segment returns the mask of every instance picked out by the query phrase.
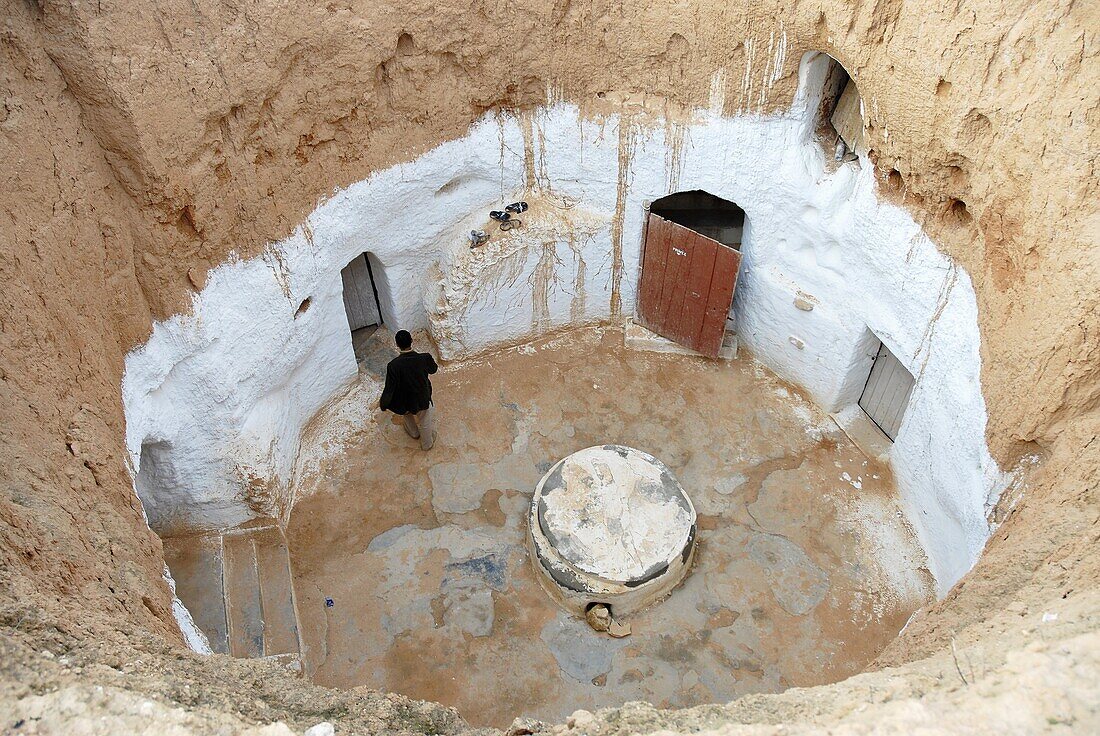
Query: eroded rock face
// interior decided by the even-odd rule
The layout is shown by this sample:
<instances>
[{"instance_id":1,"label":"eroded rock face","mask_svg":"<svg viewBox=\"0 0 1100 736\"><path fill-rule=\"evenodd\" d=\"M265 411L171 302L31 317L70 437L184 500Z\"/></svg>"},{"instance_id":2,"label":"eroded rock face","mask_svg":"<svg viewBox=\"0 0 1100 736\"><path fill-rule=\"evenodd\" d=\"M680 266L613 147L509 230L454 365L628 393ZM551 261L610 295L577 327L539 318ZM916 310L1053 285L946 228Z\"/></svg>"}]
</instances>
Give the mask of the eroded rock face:
<instances>
[{"instance_id":1,"label":"eroded rock face","mask_svg":"<svg viewBox=\"0 0 1100 736\"><path fill-rule=\"evenodd\" d=\"M1075 165L1093 141L1095 127L1071 121L1096 115L1096 105L1082 107L1095 76L1095 52L1080 41L1089 11L1064 0L1014 15L995 2L950 14L933 30L894 6L868 14L863 4L738 5L706 0L668 9L638 1L612 6L545 3L495 11L491 24L461 8L391 14L329 5L265 2L234 10L209 2L198 16L169 2L153 3L136 14L122 8L51 4L40 13L20 9L14 28L41 29L43 36L19 42L47 48L84 114L80 126L105 153L108 173L141 206L111 227L116 233L143 219L152 236L141 240L136 271L157 317L187 308L190 269L218 265L230 251L251 256L301 222L320 196L462 133L481 113L498 105L525 109L553 97L603 105L636 91L682 104L717 105L726 114L775 112L791 104L801 54L815 49L833 53L856 77L864 104L865 137L886 188L914 209L931 234L978 279L985 335L984 369L996 454L1005 463L1012 443L1051 440L1046 416L1056 411L1066 386L1091 386L1095 374L1085 353L1056 346L1094 310L1080 309L1086 288L1096 263L1080 262L1092 184L1088 168ZM1018 403L1010 387L1051 352L1069 372L1047 368L1032 398ZM18 136L36 113L21 102L7 129ZM521 40L505 54L490 53L503 26ZM1061 289L1040 289L1055 279L1069 279ZM1031 185L1033 171L1044 171L1044 185Z\"/></svg>"},{"instance_id":2,"label":"eroded rock face","mask_svg":"<svg viewBox=\"0 0 1100 736\"><path fill-rule=\"evenodd\" d=\"M1091 184L1086 169L1075 165L1096 126L1061 124L1073 114L1095 115L1095 108L1080 109L1096 56L1078 42L1086 11L1056 1L1010 25L1002 6L993 3L951 18L934 30L893 10L880 14L809 4L792 10L705 2L668 10L637 3L608 8L537 6L473 24L461 9L366 16L340 6L265 3L234 11L211 4L198 16L167 3L129 9L58 5L14 8L9 26L11 99L4 117L5 145L16 152L6 188L28 206L13 209L8 253L41 253L45 241L82 244L49 267L31 257L11 266L11 305L21 317L17 343L28 350L5 350L5 375L39 376L35 365L57 365L49 374L21 384L10 414L28 425L18 439L42 464L36 475L67 487L57 441L83 396L111 426L106 435L86 441L117 499L131 498L118 441L120 353L143 339L152 313L161 318L186 307L195 284L231 251L250 256L296 227L321 195L465 131L471 121L498 102L521 107L545 100L547 86L559 97L579 100L594 114L631 106L631 98L608 90L641 90L682 103L713 103L726 114L768 112L790 105L802 52L816 48L831 52L855 73L866 107L867 140L882 179L974 277L983 329L983 387L989 407L992 447L1005 465L1010 447L1033 441L1048 447L1056 432L1095 396L1095 350L1084 337L1093 333L1095 261L1081 260ZM79 388L58 407L58 419L35 418L34 406L47 405L66 381ZM503 56L485 52L503 25L524 40ZM79 368L33 337L46 330L63 355L83 355ZM1046 171L1042 186L1012 172ZM75 314L72 304L97 304L96 315ZM929 49L945 49L938 64L928 64ZM58 296L43 305L36 290ZM1044 364L1041 381L1027 372Z\"/></svg>"},{"instance_id":3,"label":"eroded rock face","mask_svg":"<svg viewBox=\"0 0 1100 736\"><path fill-rule=\"evenodd\" d=\"M127 473L119 388L125 351L146 339L153 320L186 310L206 271L234 252L251 256L301 223L321 195L465 131L470 121L496 104L526 107L552 93L605 111L641 89L687 104L714 100L726 113L775 111L790 104L795 61L808 49L829 50L856 74L865 101L868 143L882 183L974 277L982 329L982 384L990 415L990 446L1005 466L1026 450L1046 459L989 560L935 615L973 625L969 611L995 612L1008 589L1055 597L1089 586L1088 549L1063 546L1092 524L1096 476L1093 409L1098 393L1097 262L1092 230L1095 177L1085 162L1096 148L1096 57L1091 6L1065 1L1018 8L987 1L956 12L928 4L904 14L900 4L763 4L693 3L672 7L636 2L596 7L562 3L496 10L492 22L463 8L365 14L331 3L260 3L244 9L201 3L198 11L173 4L8 4L0 127L7 165L1 185L7 220L0 249L2 275L0 375L3 598L16 612L38 608L86 635L119 622L175 638L157 539L146 528ZM940 645L949 630L930 621L913 626L927 646ZM1048 588L1031 577L1047 559L1068 561ZM500 27L518 40L497 54ZM4 625L30 626L17 614Z\"/></svg>"}]
</instances>

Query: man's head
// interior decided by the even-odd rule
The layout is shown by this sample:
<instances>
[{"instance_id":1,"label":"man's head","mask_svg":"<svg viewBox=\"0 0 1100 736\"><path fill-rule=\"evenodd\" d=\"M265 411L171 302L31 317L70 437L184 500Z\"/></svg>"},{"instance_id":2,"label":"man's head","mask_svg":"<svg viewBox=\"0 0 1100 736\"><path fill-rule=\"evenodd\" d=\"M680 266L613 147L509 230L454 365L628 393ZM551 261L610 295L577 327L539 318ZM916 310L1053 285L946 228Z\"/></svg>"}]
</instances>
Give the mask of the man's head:
<instances>
[{"instance_id":1,"label":"man's head","mask_svg":"<svg viewBox=\"0 0 1100 736\"><path fill-rule=\"evenodd\" d=\"M412 336L407 330L400 330L395 335L395 340L397 347L401 350L407 350L411 348L412 344Z\"/></svg>"}]
</instances>

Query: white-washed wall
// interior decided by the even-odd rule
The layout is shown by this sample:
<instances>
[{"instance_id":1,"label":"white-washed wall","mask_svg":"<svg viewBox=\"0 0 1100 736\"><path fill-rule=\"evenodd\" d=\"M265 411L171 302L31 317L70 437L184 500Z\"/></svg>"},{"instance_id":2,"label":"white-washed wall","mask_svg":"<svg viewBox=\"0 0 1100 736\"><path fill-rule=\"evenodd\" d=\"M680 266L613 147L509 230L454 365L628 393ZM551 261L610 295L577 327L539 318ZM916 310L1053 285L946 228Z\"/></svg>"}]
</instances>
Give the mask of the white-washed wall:
<instances>
[{"instance_id":1,"label":"white-washed wall","mask_svg":"<svg viewBox=\"0 0 1100 736\"><path fill-rule=\"evenodd\" d=\"M749 218L735 312L741 342L778 374L803 386L828 410L852 402L859 367L874 332L918 379L892 455L901 493L942 592L974 564L988 535L986 512L1004 483L983 442L986 416L980 389L976 301L968 275L942 256L905 211L876 198L873 170L866 161L827 172L823 152L808 137L805 111L816 104L805 90L788 116L723 118L706 111L673 125L642 111L586 120L573 105L557 104L520 119L499 115L481 120L466 136L338 192L264 257L227 263L213 272L191 313L157 325L149 342L129 355L124 383L128 447L137 468L143 442L157 441L170 450L174 486L140 488L155 526L165 518L198 527L228 526L257 512L256 488L269 487L258 499L277 506L296 456L301 429L318 408L357 375L340 294L339 270L356 254L369 250L382 266L383 296L392 328L430 328L446 358L469 354L571 323L609 319L618 300L624 317L633 313L645 203L673 191L701 189L740 204ZM470 250L465 233L490 225L486 211L521 197L531 202L526 228L500 234L480 249ZM812 299L812 312L794 307L796 295ZM310 309L295 319L296 306L310 296ZM803 67L810 88L814 69Z\"/></svg>"}]
</instances>

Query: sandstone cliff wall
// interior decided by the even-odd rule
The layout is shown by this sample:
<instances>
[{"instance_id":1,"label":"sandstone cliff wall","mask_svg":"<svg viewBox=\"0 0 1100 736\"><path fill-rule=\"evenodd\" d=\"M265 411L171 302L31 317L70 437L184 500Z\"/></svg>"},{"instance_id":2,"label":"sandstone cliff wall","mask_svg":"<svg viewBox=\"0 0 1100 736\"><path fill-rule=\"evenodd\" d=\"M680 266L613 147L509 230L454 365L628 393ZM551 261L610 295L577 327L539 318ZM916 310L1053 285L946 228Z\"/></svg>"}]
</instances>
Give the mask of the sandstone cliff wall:
<instances>
[{"instance_id":1,"label":"sandstone cliff wall","mask_svg":"<svg viewBox=\"0 0 1100 736\"><path fill-rule=\"evenodd\" d=\"M1 124L4 161L0 199L6 223L1 235L0 482L0 581L11 626L32 603L65 613L73 630L136 626L174 637L157 539L146 528L126 470L119 388L124 353L147 337L152 321L186 309L207 270L235 252L247 257L287 234L332 190L464 133L472 120L498 106L525 108L553 99L578 102L644 91L689 105L721 97L726 112L770 112L790 105L803 52L823 50L839 59L858 82L865 103L866 139L883 183L974 280L982 332L982 380L991 449L1005 467L1032 453L1049 463L1036 483L1049 490L1019 508L1015 522L1045 540L1031 572L987 587L983 602L1025 586L1057 544L1041 525L1049 502L1087 509L1096 464L1094 418L1100 404L1100 312L1096 156L1098 123L1097 8L1068 0L938 3L771 1L740 6L711 0L668 6L644 2L408 3L393 8L354 2L226 3L4 2ZM1008 535L991 545L1010 559L1021 537ZM940 616L975 604L947 601ZM1089 528L1083 510L1068 531ZM787 63L771 68L780 43ZM927 641L944 640L931 625ZM981 564L970 577L986 581Z\"/></svg>"}]
</instances>

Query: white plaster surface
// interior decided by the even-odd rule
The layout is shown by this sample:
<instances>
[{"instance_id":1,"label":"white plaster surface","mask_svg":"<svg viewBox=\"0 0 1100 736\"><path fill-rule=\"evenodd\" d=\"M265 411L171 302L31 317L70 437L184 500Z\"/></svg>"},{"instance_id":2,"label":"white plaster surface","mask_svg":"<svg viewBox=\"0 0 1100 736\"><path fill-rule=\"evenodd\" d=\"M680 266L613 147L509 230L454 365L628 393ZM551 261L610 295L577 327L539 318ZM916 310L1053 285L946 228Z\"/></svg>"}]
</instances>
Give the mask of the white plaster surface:
<instances>
[{"instance_id":1,"label":"white plaster surface","mask_svg":"<svg viewBox=\"0 0 1100 736\"><path fill-rule=\"evenodd\" d=\"M455 239L456 246L445 250L440 265L442 278L429 289L429 327L444 359L471 355L502 344L519 342L559 328L608 318L611 293L611 246L608 216L577 202L517 190L512 198L527 201L530 209L520 216L524 226L505 232L500 231L483 210L474 212L463 224L463 232L481 228L490 233L490 242L473 250L463 238Z\"/></svg>"},{"instance_id":2,"label":"white plaster surface","mask_svg":"<svg viewBox=\"0 0 1100 736\"><path fill-rule=\"evenodd\" d=\"M610 580L625 582L641 578L654 569L668 564L682 553L692 534L694 514L678 482L667 483L662 468L649 455L630 448L597 446L578 451L565 458L540 485L532 503L544 505L545 530L556 550L567 561L581 570ZM560 482L554 482L556 470L560 470Z\"/></svg>"},{"instance_id":3,"label":"white plaster surface","mask_svg":"<svg viewBox=\"0 0 1100 736\"><path fill-rule=\"evenodd\" d=\"M357 374L342 302L339 269L322 268L305 226L264 255L248 262L233 260L211 272L205 290L194 299L192 312L155 325L149 342L128 354L122 390L127 419L127 445L136 474L136 486L152 527L161 534L182 530L229 528L258 515L277 516L283 509L302 427L330 396ZM312 299L310 308L295 318L297 305L308 296Z\"/></svg>"},{"instance_id":4,"label":"white plaster surface","mask_svg":"<svg viewBox=\"0 0 1100 736\"><path fill-rule=\"evenodd\" d=\"M149 342L129 355L123 385L129 453L138 476L137 487L154 528L219 528L265 513L284 512L302 429L316 411L357 375L341 299L339 270L355 255L370 250L381 268L377 276L390 328L430 328L445 358L471 354L567 324L632 316L646 202L673 191L701 189L738 203L747 213L742 269L733 311L740 343L780 376L804 387L826 411L854 404L871 363L864 353L880 338L918 380L891 455L906 512L926 551L941 594L973 566L990 531L986 516L1006 482L984 445L985 409L981 394L977 308L969 276L941 255L906 212L876 198L873 168L865 160L828 171L823 151L808 136L815 66L803 64L804 87L788 115L723 118L704 110L673 123L637 106L597 119L584 119L573 105L556 104L522 117L488 116L461 138L334 194L297 231L260 258L230 261L212 272L191 313L157 324ZM487 225L486 212L519 197L531 201L527 228L494 236L482 249L471 251L465 233ZM308 295L312 307L295 320L296 307ZM147 472L142 467L142 443L149 444ZM795 299L815 305L811 312L796 307Z\"/></svg>"},{"instance_id":5,"label":"white plaster surface","mask_svg":"<svg viewBox=\"0 0 1100 736\"><path fill-rule=\"evenodd\" d=\"M191 650L201 654L212 654L213 651L206 636L195 623L189 611L177 595L175 584L168 567L165 565L163 574L172 594L172 612L186 643Z\"/></svg>"}]
</instances>

